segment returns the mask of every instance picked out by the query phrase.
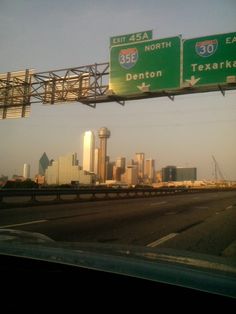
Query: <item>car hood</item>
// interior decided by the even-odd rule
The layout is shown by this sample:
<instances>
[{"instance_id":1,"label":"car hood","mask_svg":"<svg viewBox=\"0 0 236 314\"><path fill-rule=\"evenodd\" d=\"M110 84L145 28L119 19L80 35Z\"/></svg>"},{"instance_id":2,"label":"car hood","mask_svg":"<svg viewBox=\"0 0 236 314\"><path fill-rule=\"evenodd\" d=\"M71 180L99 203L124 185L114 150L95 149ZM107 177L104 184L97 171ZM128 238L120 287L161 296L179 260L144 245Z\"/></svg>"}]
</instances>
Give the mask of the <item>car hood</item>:
<instances>
[{"instance_id":1,"label":"car hood","mask_svg":"<svg viewBox=\"0 0 236 314\"><path fill-rule=\"evenodd\" d=\"M236 260L228 258L171 249L161 249L132 245L123 245L103 243L57 242L42 234L10 229L0 229L0 255L14 256L56 263L100 271L102 271L149 280L186 287L194 289L232 297L236 298Z\"/></svg>"}]
</instances>

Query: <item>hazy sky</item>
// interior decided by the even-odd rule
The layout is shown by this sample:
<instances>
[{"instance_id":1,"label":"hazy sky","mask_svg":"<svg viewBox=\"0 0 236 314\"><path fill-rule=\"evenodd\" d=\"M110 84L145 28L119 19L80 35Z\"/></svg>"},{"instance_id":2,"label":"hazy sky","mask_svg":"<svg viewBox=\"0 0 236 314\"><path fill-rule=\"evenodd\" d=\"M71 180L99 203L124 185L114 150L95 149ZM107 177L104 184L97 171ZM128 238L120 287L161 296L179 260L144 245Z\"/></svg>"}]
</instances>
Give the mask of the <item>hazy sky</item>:
<instances>
[{"instance_id":1,"label":"hazy sky","mask_svg":"<svg viewBox=\"0 0 236 314\"><path fill-rule=\"evenodd\" d=\"M119 156L133 157L136 152L144 152L147 158L154 157L158 169L166 165L193 166L198 167L198 179L212 178L213 174L212 154L216 158L226 179L236 180L236 91L229 91L224 98L220 92L180 96L176 96L174 102L166 98L158 98L126 102L124 107L116 103L98 104L96 110L78 103L49 106L38 104L32 105L30 118L0 121L1 144L0 149L0 175L22 174L24 162L31 164L32 176L38 171L38 161L45 150L49 158L56 158L69 152L77 152L82 162L82 133L90 129L96 131L103 126L109 127L111 134L108 145L108 153L113 161ZM122 0L116 1L110 0L0 0L0 73L33 68L38 72L109 61L109 37L122 34L152 29L154 39L175 36L181 34L185 39L202 36L236 31L236 0L146 0Z\"/></svg>"}]
</instances>

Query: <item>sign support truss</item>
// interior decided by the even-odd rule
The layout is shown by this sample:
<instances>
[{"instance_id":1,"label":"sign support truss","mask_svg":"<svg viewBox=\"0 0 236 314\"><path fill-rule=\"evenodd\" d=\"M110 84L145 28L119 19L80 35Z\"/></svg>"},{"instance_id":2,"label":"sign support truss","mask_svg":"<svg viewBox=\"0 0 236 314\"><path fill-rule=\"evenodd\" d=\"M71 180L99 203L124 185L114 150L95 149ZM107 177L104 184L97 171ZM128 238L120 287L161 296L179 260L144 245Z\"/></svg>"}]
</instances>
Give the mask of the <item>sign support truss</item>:
<instances>
[{"instance_id":1,"label":"sign support truss","mask_svg":"<svg viewBox=\"0 0 236 314\"><path fill-rule=\"evenodd\" d=\"M103 63L99 64L88 65L74 68L63 69L52 71L36 73L34 76L34 82L32 85L32 90L31 97L35 98L36 102L40 102L44 104L52 104L64 102L77 101L87 105L96 104L97 98L105 95L108 89L108 73L109 63Z\"/></svg>"},{"instance_id":2,"label":"sign support truss","mask_svg":"<svg viewBox=\"0 0 236 314\"><path fill-rule=\"evenodd\" d=\"M0 74L0 119L13 118L24 117L29 116L30 106L31 84L31 78L34 70L24 70L26 71L10 72L4 74Z\"/></svg>"}]
</instances>

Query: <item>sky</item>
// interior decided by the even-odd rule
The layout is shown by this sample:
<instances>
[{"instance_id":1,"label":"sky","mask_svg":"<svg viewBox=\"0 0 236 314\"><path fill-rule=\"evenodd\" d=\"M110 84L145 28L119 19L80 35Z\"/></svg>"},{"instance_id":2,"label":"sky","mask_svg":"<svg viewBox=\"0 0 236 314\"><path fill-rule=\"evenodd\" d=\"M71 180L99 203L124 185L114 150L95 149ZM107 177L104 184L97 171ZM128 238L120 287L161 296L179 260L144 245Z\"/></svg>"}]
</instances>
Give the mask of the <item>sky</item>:
<instances>
[{"instance_id":1,"label":"sky","mask_svg":"<svg viewBox=\"0 0 236 314\"><path fill-rule=\"evenodd\" d=\"M15 174L22 175L24 162L30 164L32 177L38 172L38 160L45 151L50 159L55 159L70 152L76 152L82 165L82 143L83 133L87 130L93 130L96 135L99 128L105 126L112 132L108 144L108 154L112 160L124 155L128 159L134 158L135 152L144 152L147 158L155 158L157 171L168 165L198 167L198 179L212 179L214 174L212 154L215 158L227 180L236 180L236 91L227 91L224 97L218 92L177 96L174 101L164 97L140 100L127 101L124 107L114 102L97 104L96 109L77 103L68 103L57 105L32 104L30 118L0 120L1 143L0 148L0 174L11 176ZM181 34L184 39L236 31L236 0L146 0L122 0L116 1L110 0L0 0L0 73L34 68L36 72L53 70L109 61L109 38L113 36L153 29L153 39L172 37Z\"/></svg>"}]
</instances>

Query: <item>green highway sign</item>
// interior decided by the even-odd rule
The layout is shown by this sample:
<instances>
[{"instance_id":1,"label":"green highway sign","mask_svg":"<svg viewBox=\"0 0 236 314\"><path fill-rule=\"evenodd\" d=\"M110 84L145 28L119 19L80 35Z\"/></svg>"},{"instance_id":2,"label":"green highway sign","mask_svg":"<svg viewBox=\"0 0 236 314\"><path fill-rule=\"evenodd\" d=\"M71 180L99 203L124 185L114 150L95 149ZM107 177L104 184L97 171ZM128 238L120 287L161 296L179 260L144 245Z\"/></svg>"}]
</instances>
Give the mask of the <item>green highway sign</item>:
<instances>
[{"instance_id":1,"label":"green highway sign","mask_svg":"<svg viewBox=\"0 0 236 314\"><path fill-rule=\"evenodd\" d=\"M217 84L232 83L236 83L236 32L224 34L207 36L199 38L191 39L183 41L183 86L199 86Z\"/></svg>"},{"instance_id":2,"label":"green highway sign","mask_svg":"<svg viewBox=\"0 0 236 314\"><path fill-rule=\"evenodd\" d=\"M123 35L112 37L110 39L110 46L113 46L118 45L131 43L143 41L150 40L152 39L152 30L147 30L149 31L146 31L135 33Z\"/></svg>"},{"instance_id":3,"label":"green highway sign","mask_svg":"<svg viewBox=\"0 0 236 314\"><path fill-rule=\"evenodd\" d=\"M127 96L147 92L155 92L165 90L177 89L180 88L180 62L181 40L180 36L156 40L130 44L111 47L110 56L110 77L109 88L115 95Z\"/></svg>"}]
</instances>

